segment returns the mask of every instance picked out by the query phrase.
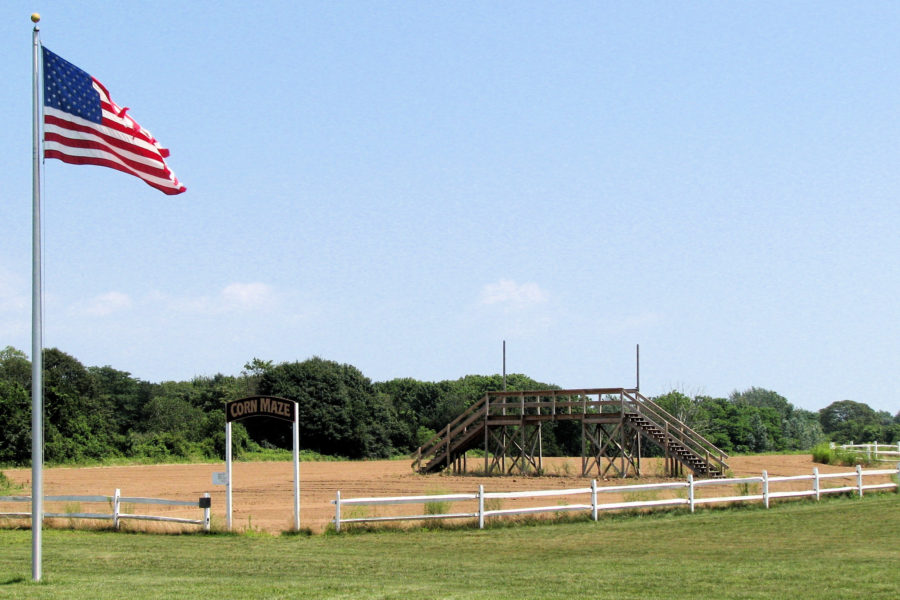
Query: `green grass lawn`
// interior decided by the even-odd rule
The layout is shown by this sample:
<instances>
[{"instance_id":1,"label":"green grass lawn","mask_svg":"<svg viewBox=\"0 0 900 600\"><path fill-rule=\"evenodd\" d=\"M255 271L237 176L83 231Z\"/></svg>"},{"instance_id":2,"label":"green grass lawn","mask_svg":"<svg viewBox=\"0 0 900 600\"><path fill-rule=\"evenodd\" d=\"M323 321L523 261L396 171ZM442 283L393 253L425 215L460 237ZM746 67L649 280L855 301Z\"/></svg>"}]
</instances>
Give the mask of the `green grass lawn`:
<instances>
[{"instance_id":1,"label":"green grass lawn","mask_svg":"<svg viewBox=\"0 0 900 600\"><path fill-rule=\"evenodd\" d=\"M0 530L0 598L120 599L161 598L385 598L408 599L447 598L566 598L693 598L830 598L896 599L900 593L900 494L781 503L768 510L756 507L688 512L675 511L644 516L608 516L595 523L587 521L474 529L396 531L316 536L222 535L164 535L44 529L44 583L30 583L31 533L27 530Z\"/></svg>"}]
</instances>

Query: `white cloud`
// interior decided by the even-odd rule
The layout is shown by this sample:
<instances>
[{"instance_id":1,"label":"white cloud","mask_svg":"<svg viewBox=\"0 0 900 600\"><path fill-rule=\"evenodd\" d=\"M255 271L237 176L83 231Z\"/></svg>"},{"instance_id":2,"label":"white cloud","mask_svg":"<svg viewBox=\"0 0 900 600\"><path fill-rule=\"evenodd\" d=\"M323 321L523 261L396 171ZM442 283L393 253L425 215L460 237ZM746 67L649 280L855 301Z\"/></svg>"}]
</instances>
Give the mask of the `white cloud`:
<instances>
[{"instance_id":1,"label":"white cloud","mask_svg":"<svg viewBox=\"0 0 900 600\"><path fill-rule=\"evenodd\" d=\"M493 305L498 304L519 309L547 302L548 294L535 283L527 283L519 284L512 280L502 279L498 282L485 285L481 292L481 303L485 305Z\"/></svg>"},{"instance_id":2,"label":"white cloud","mask_svg":"<svg viewBox=\"0 0 900 600\"><path fill-rule=\"evenodd\" d=\"M112 291L97 296L90 300L82 306L75 308L75 312L88 316L99 317L104 317L131 308L133 304L131 297L126 294L116 291Z\"/></svg>"},{"instance_id":3,"label":"white cloud","mask_svg":"<svg viewBox=\"0 0 900 600\"><path fill-rule=\"evenodd\" d=\"M554 307L551 306L550 295L536 283L530 282L520 284L513 280L502 279L497 282L483 285L474 312L470 314L481 329L486 328L495 331L497 336L508 337L532 337L546 331L554 325Z\"/></svg>"},{"instance_id":4,"label":"white cloud","mask_svg":"<svg viewBox=\"0 0 900 600\"><path fill-rule=\"evenodd\" d=\"M20 313L25 311L29 305L29 298L27 289L22 280L11 272L3 268L0 268L0 313Z\"/></svg>"},{"instance_id":5,"label":"white cloud","mask_svg":"<svg viewBox=\"0 0 900 600\"><path fill-rule=\"evenodd\" d=\"M251 312L263 309L270 310L281 304L281 295L272 287L264 283L258 282L245 283L235 282L227 285L216 294L210 295L175 297L159 293L153 294L153 301L175 313L216 315L240 312Z\"/></svg>"},{"instance_id":6,"label":"white cloud","mask_svg":"<svg viewBox=\"0 0 900 600\"><path fill-rule=\"evenodd\" d=\"M252 283L234 283L230 284L223 289L221 293L221 298L223 306L226 310L252 310L260 308L264 308L272 306L276 301L276 296L274 290L269 285L258 282Z\"/></svg>"}]
</instances>

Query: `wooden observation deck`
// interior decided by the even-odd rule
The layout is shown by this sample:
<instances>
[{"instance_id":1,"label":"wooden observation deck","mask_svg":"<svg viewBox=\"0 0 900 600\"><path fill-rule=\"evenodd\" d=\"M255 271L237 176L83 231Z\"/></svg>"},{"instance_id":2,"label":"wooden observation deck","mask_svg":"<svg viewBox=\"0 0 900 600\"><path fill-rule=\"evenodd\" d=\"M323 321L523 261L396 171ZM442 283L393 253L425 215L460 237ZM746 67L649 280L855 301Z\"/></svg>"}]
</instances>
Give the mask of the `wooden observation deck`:
<instances>
[{"instance_id":1,"label":"wooden observation deck","mask_svg":"<svg viewBox=\"0 0 900 600\"><path fill-rule=\"evenodd\" d=\"M582 475L586 476L596 470L598 477L640 475L641 441L648 441L662 451L668 476L679 476L685 467L698 477L715 478L724 476L728 456L705 438L634 389L618 388L490 392L451 422L416 452L412 468L422 473L434 473L448 468L459 474L467 469L466 452L471 449L484 449L484 474L501 474L542 472L541 428L543 423L554 421L580 421L582 426Z\"/></svg>"}]
</instances>

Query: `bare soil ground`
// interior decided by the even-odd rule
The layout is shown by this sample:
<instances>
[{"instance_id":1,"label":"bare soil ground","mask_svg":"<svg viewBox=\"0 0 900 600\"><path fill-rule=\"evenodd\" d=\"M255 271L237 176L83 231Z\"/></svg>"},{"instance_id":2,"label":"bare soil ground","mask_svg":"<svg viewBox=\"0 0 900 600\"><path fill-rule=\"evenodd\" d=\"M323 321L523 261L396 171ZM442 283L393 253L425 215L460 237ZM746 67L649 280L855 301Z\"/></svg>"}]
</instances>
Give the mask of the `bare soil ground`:
<instances>
[{"instance_id":1,"label":"bare soil ground","mask_svg":"<svg viewBox=\"0 0 900 600\"><path fill-rule=\"evenodd\" d=\"M562 489L588 487L591 479L578 476L581 469L581 458L544 458L544 477L522 476L491 477L415 474L409 460L353 462L301 462L301 526L314 532L322 532L334 516L333 501L338 490L344 498L476 492L480 484L489 492ZM212 484L213 471L224 471L224 463L209 464L52 468L44 469L45 495L112 495L117 487L123 496L194 500L207 491L212 495L213 527L225 528L225 487ZM292 529L293 484L291 462L259 462L255 463L233 463L233 526L237 530L255 529L276 533ZM728 461L734 477L759 476L764 469L770 476L791 475L811 475L815 466L822 473L852 471L848 468L814 464L809 455L732 456ZM345 507L343 517L413 514L421 510L421 504L371 507ZM642 459L642 480L632 478L597 481L600 486L623 485L661 481L662 468L659 459ZM199 518L201 509L143 505L126 507L122 511ZM578 496L546 499L503 500L502 508L590 502ZM74 506L70 503L48 503L44 509L49 512L109 512L108 507ZM8 479L30 490L31 469L4 469ZM180 526L128 520L123 526L133 529L179 530ZM703 496L728 496L740 493L732 486L728 488L702 488ZM812 488L810 481L773 484L772 491ZM856 478L823 480L823 488L853 485ZM28 511L31 505L0 504L0 512ZM634 497L616 493L603 494L603 502L613 502ZM646 492L661 500L665 493ZM459 510L472 512L473 508L460 505ZM876 483L868 477L865 483Z\"/></svg>"}]
</instances>

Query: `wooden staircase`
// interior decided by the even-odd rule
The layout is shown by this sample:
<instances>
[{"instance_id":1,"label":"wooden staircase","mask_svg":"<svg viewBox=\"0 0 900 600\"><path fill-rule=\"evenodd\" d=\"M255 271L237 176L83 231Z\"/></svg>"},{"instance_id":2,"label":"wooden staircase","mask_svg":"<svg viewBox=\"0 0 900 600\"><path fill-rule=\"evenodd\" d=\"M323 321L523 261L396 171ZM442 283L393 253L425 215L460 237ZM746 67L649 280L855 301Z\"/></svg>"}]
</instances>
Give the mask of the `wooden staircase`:
<instances>
[{"instance_id":1,"label":"wooden staircase","mask_svg":"<svg viewBox=\"0 0 900 600\"><path fill-rule=\"evenodd\" d=\"M417 449L413 468L420 473L435 473L447 468L463 455L470 449L477 448L483 440L487 413L485 409L489 402L489 395L485 395L481 400L470 407L432 438L429 442Z\"/></svg>"},{"instance_id":2,"label":"wooden staircase","mask_svg":"<svg viewBox=\"0 0 900 600\"><path fill-rule=\"evenodd\" d=\"M635 431L663 451L665 455L691 471L696 477L713 478L723 477L728 467L725 461L727 455L698 433L634 389L616 388L600 388L580 390L546 390L522 392L490 392L452 421L431 439L417 450L414 456L413 468L420 473L435 473L452 466L462 459L467 451L474 448L488 449L488 433L485 428L537 426L541 422L564 420L579 420L585 423L617 423L622 427Z\"/></svg>"},{"instance_id":3,"label":"wooden staircase","mask_svg":"<svg viewBox=\"0 0 900 600\"><path fill-rule=\"evenodd\" d=\"M723 463L717 465L715 461L711 461L706 450L703 456L679 439L680 430L667 431L659 427L652 421L638 413L625 413L625 418L659 448L667 452L680 463L693 472L697 477L714 478L724 478L724 471L728 466Z\"/></svg>"}]
</instances>

